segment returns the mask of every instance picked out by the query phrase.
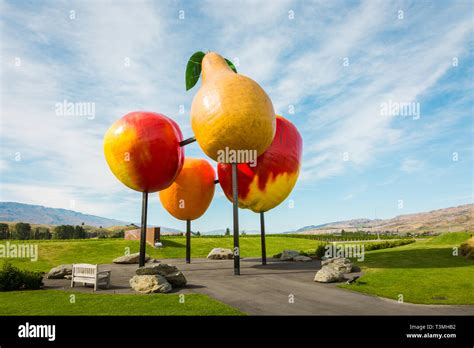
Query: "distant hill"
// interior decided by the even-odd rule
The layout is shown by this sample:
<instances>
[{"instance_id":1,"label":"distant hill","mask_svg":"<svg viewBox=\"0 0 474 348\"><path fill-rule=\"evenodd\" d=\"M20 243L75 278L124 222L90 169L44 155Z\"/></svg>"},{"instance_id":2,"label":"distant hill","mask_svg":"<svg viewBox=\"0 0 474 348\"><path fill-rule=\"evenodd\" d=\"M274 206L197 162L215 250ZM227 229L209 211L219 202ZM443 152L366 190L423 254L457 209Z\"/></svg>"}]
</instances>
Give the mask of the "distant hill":
<instances>
[{"instance_id":1,"label":"distant hill","mask_svg":"<svg viewBox=\"0 0 474 348\"><path fill-rule=\"evenodd\" d=\"M93 215L85 214L71 210L55 208L12 202L0 202L0 221L18 221L38 224L59 225L65 224L76 225L82 224L99 227L100 226L107 227L118 226L118 225L122 226L130 224L129 222L106 218Z\"/></svg>"},{"instance_id":2,"label":"distant hill","mask_svg":"<svg viewBox=\"0 0 474 348\"><path fill-rule=\"evenodd\" d=\"M297 230L296 232L302 232L310 230L329 228L338 228L339 226L352 227L356 227L365 226L368 224L372 224L375 222L382 221L379 219L370 220L372 219L361 218L363 219L355 219L336 222L332 222L319 225L312 225L303 227Z\"/></svg>"},{"instance_id":3,"label":"distant hill","mask_svg":"<svg viewBox=\"0 0 474 348\"><path fill-rule=\"evenodd\" d=\"M429 231L438 232L474 231L474 204L464 205L414 214L400 215L390 219L357 219L328 223L328 224L305 226L292 233L312 234L340 232L341 230L350 231L362 230L370 232L380 232L387 231L404 233L409 232L416 233L420 233Z\"/></svg>"},{"instance_id":4,"label":"distant hill","mask_svg":"<svg viewBox=\"0 0 474 348\"><path fill-rule=\"evenodd\" d=\"M53 225L80 225L82 224L91 226L108 228L109 227L130 225L129 222L106 218L93 215L85 214L71 210L45 207L43 206L26 204L14 202L0 202L0 221L9 222L13 221L18 222L27 222L32 224ZM171 228L165 227L161 227L161 231L165 233L176 233L181 231Z\"/></svg>"}]
</instances>

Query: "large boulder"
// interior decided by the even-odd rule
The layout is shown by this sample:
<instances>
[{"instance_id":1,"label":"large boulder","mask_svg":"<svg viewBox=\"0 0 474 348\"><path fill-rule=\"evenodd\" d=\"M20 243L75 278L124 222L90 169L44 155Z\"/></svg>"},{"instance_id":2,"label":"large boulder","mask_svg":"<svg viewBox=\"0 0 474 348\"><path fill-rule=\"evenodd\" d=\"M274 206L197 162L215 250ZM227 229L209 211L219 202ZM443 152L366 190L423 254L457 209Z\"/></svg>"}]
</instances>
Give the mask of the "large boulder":
<instances>
[{"instance_id":1,"label":"large boulder","mask_svg":"<svg viewBox=\"0 0 474 348\"><path fill-rule=\"evenodd\" d=\"M307 256L301 255L299 255L295 257L294 256L293 261L306 262L311 262L312 260L312 258Z\"/></svg>"},{"instance_id":2,"label":"large boulder","mask_svg":"<svg viewBox=\"0 0 474 348\"><path fill-rule=\"evenodd\" d=\"M186 286L187 281L183 273L176 268L178 267L171 265L167 264L163 264L154 264L141 267L136 270L136 275L159 275L165 277L170 284L175 287L182 287Z\"/></svg>"},{"instance_id":3,"label":"large boulder","mask_svg":"<svg viewBox=\"0 0 474 348\"><path fill-rule=\"evenodd\" d=\"M344 279L344 273L330 266L323 266L316 274L314 280L316 282L320 282L327 283L332 282L343 281Z\"/></svg>"},{"instance_id":4,"label":"large boulder","mask_svg":"<svg viewBox=\"0 0 474 348\"><path fill-rule=\"evenodd\" d=\"M125 255L117 258L113 260L113 263L120 264L138 264L139 262L139 253L135 253L133 254ZM151 258L146 253L145 257L145 261L147 261Z\"/></svg>"},{"instance_id":5,"label":"large boulder","mask_svg":"<svg viewBox=\"0 0 474 348\"><path fill-rule=\"evenodd\" d=\"M337 258L332 258L324 260L321 264L322 268L317 272L315 276L314 281L327 283L328 282L344 281L344 274L352 272L354 267L353 268L352 264L349 259L341 257Z\"/></svg>"},{"instance_id":6,"label":"large boulder","mask_svg":"<svg viewBox=\"0 0 474 348\"><path fill-rule=\"evenodd\" d=\"M131 287L137 292L145 294L154 293L166 293L171 291L172 287L170 283L163 276L159 275L136 275L131 278L129 282Z\"/></svg>"},{"instance_id":7,"label":"large boulder","mask_svg":"<svg viewBox=\"0 0 474 348\"><path fill-rule=\"evenodd\" d=\"M342 272L343 273L348 273L352 272L352 268L353 268L351 261L349 259L341 257L336 257L338 258L333 258L327 259L321 262L322 267L331 265L330 266L337 270Z\"/></svg>"},{"instance_id":8,"label":"large boulder","mask_svg":"<svg viewBox=\"0 0 474 348\"><path fill-rule=\"evenodd\" d=\"M282 254L281 255L280 260L284 261L288 261L292 260L296 257L300 255L301 254L297 251L293 250L283 250Z\"/></svg>"},{"instance_id":9,"label":"large boulder","mask_svg":"<svg viewBox=\"0 0 474 348\"><path fill-rule=\"evenodd\" d=\"M63 279L67 277L65 276L71 276L72 274L72 265L70 264L63 264L53 268L47 273L46 278L51 279Z\"/></svg>"},{"instance_id":10,"label":"large boulder","mask_svg":"<svg viewBox=\"0 0 474 348\"><path fill-rule=\"evenodd\" d=\"M218 259L233 259L233 255L234 257L232 250L223 248L215 248L211 250L211 251L206 258L215 260Z\"/></svg>"}]
</instances>

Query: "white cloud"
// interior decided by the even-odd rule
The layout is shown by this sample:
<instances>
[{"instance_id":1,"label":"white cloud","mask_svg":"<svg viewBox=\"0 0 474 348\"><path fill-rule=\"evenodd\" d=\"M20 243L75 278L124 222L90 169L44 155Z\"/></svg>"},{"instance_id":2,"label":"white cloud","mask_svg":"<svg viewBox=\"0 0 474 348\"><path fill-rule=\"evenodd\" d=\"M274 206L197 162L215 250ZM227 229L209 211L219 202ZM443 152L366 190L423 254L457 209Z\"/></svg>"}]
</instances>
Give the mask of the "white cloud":
<instances>
[{"instance_id":1,"label":"white cloud","mask_svg":"<svg viewBox=\"0 0 474 348\"><path fill-rule=\"evenodd\" d=\"M421 161L414 159L405 159L402 163L400 169L402 171L408 173L412 173L420 170L424 167L424 163Z\"/></svg>"}]
</instances>

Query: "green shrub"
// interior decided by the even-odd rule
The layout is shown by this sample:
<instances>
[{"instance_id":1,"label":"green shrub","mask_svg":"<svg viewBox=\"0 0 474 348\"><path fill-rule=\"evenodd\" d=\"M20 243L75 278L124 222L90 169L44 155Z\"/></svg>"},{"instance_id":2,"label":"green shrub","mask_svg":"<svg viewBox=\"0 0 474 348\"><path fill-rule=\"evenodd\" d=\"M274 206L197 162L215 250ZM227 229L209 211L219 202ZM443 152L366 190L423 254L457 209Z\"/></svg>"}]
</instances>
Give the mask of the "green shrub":
<instances>
[{"instance_id":1,"label":"green shrub","mask_svg":"<svg viewBox=\"0 0 474 348\"><path fill-rule=\"evenodd\" d=\"M24 271L19 269L15 267L9 262L5 262L0 273L0 291L28 290L39 289L43 285L42 278L42 274L38 272Z\"/></svg>"},{"instance_id":2,"label":"green shrub","mask_svg":"<svg viewBox=\"0 0 474 348\"><path fill-rule=\"evenodd\" d=\"M22 271L23 275L23 289L27 289L32 290L40 289L43 286L42 275L40 272L26 271Z\"/></svg>"},{"instance_id":3,"label":"green shrub","mask_svg":"<svg viewBox=\"0 0 474 348\"><path fill-rule=\"evenodd\" d=\"M468 241L460 245L460 251L461 255L466 257L469 259L474 259L474 237L471 237Z\"/></svg>"},{"instance_id":4,"label":"green shrub","mask_svg":"<svg viewBox=\"0 0 474 348\"><path fill-rule=\"evenodd\" d=\"M326 247L328 244L324 243L326 244L322 244L318 245L316 249L315 250L315 256L320 259L324 256L326 251Z\"/></svg>"},{"instance_id":5,"label":"green shrub","mask_svg":"<svg viewBox=\"0 0 474 348\"><path fill-rule=\"evenodd\" d=\"M16 290L21 286L22 280L21 272L10 263L9 262L5 262L0 273L0 291L9 291Z\"/></svg>"},{"instance_id":6,"label":"green shrub","mask_svg":"<svg viewBox=\"0 0 474 348\"><path fill-rule=\"evenodd\" d=\"M387 241L376 243L365 243L364 246L365 251L377 250L382 249L391 248L404 245L410 244L415 242L415 239L401 239L403 240Z\"/></svg>"}]
</instances>

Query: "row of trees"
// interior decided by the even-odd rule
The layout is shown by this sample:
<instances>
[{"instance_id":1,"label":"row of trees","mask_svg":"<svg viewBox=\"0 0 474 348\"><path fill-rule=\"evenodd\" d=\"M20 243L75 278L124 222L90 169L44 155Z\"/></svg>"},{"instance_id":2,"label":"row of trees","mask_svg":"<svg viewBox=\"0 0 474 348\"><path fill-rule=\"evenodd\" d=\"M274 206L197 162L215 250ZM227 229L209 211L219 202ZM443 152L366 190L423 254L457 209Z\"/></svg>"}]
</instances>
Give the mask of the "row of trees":
<instances>
[{"instance_id":1,"label":"row of trees","mask_svg":"<svg viewBox=\"0 0 474 348\"><path fill-rule=\"evenodd\" d=\"M12 227L5 223L0 223L0 240L10 239L15 240L38 240L61 239L75 239L98 238L124 238L124 231L122 230L111 232L106 230L92 231L88 233L83 226L62 225L54 227L52 231L46 227L38 227L32 228L29 223L18 222Z\"/></svg>"},{"instance_id":2,"label":"row of trees","mask_svg":"<svg viewBox=\"0 0 474 348\"><path fill-rule=\"evenodd\" d=\"M0 223L0 239L13 239L17 240L40 239L51 239L51 233L49 228L43 227L37 227L32 229L30 223L25 223L19 222L10 229L9 225L4 223Z\"/></svg>"}]
</instances>

